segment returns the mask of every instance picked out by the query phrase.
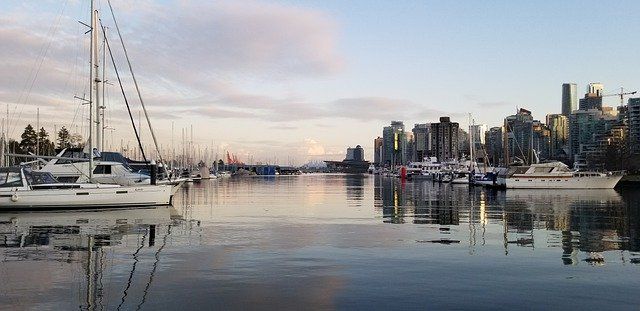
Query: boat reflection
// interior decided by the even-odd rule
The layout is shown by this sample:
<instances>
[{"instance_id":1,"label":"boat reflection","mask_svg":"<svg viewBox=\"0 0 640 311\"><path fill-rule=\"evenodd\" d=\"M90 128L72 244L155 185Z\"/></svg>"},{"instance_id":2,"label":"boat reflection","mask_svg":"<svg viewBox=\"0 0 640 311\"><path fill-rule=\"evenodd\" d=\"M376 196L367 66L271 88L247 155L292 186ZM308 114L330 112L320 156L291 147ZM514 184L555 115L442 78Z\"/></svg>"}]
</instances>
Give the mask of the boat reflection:
<instances>
[{"instance_id":1,"label":"boat reflection","mask_svg":"<svg viewBox=\"0 0 640 311\"><path fill-rule=\"evenodd\" d=\"M631 189L559 190L514 190L499 191L482 188L432 183L428 181L402 183L398 179L377 177L375 181L374 206L382 215L383 222L394 224L408 223L426 225L439 233L438 238L427 242L456 242L468 239L470 253L475 252L477 244L485 245L491 237L488 231L501 231L501 242L506 256L515 247L557 247L562 249L562 261L566 264L575 264L581 261L596 265L605 263L604 252L616 250L640 252L640 191ZM628 261L622 253L621 261ZM638 262L636 257L630 262Z\"/></svg>"},{"instance_id":2,"label":"boat reflection","mask_svg":"<svg viewBox=\"0 0 640 311\"><path fill-rule=\"evenodd\" d=\"M140 261L139 254L143 248L152 249L154 253L154 259L140 298L136 296L138 309L144 304L164 248L174 226L182 226L184 219L175 208L166 207L75 211L0 213L0 249L4 262L30 262L53 261L82 267L84 271L84 288L80 289L84 293L79 304L80 309L99 309L110 308L102 303L112 299L105 299L105 274L113 263L105 262L106 252L123 243L136 243L132 253L129 257L132 261L128 281L121 293L119 309L123 307L130 309L132 305L125 305L132 286L132 279Z\"/></svg>"}]
</instances>

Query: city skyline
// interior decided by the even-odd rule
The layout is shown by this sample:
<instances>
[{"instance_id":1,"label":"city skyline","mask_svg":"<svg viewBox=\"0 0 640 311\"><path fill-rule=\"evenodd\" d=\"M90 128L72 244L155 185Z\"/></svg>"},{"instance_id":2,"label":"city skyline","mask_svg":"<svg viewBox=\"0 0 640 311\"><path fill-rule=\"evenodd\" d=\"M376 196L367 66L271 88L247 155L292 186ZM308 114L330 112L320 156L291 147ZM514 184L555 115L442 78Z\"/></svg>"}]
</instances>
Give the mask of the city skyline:
<instances>
[{"instance_id":1,"label":"city skyline","mask_svg":"<svg viewBox=\"0 0 640 311\"><path fill-rule=\"evenodd\" d=\"M148 1L132 3L113 1L155 127L165 148L169 145L173 120L175 141L180 140L180 129L194 127L195 141L202 146L216 145L244 158L292 160L299 165L309 160L342 159L347 146L363 145L366 159L373 159L373 138L382 135L380 129L392 120L403 120L408 131L417 123L436 122L442 116L448 116L466 130L467 114L471 112L476 123L500 127L503 118L522 108L530 110L537 121L562 112L562 83L576 83L579 99L590 82L603 82L605 93L616 93L621 85L633 91L640 83L632 69L640 63L634 55L636 44L627 41L624 29L636 29L640 24L632 15L634 3L571 2L539 4L500 2L491 4L406 2L402 4L325 1L223 1L205 5L187 1ZM0 106L9 105L13 120L12 137L18 136L27 122L35 125L35 108L41 109L41 123L52 133L54 122L57 126L78 124L82 114L74 95L83 95L86 35L76 20L86 20L86 2L29 2L9 1L1 4L0 28L2 45L10 48L0 52ZM109 116L117 136L132 140L133 136L114 87L111 91L113 110ZM617 97L606 97L603 104L617 107ZM147 130L143 128L144 142L151 143ZM45 58L38 57L48 45ZM38 69L36 80L31 71Z\"/></svg>"}]
</instances>

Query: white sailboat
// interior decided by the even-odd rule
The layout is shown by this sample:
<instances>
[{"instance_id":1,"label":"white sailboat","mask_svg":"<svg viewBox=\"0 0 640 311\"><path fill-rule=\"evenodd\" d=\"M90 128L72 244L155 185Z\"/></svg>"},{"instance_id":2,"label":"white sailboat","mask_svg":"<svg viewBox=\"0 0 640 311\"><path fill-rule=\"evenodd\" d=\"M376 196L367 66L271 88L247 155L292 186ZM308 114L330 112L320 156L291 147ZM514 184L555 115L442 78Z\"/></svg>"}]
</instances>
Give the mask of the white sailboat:
<instances>
[{"instance_id":1,"label":"white sailboat","mask_svg":"<svg viewBox=\"0 0 640 311\"><path fill-rule=\"evenodd\" d=\"M172 187L168 185L151 185L125 186L95 183L100 176L93 176L97 169L108 170L106 165L101 166L96 163L93 155L88 157L87 162L86 183L60 183L49 172L33 172L23 167L12 167L0 168L0 209L26 209L120 207L166 205L170 203ZM98 68L98 11L94 9L94 1L91 0L91 67L90 71L91 81L90 94L88 102L90 114L89 139L89 153L92 154L94 150L94 140L98 145L95 151L100 151L100 138L101 126L99 121L100 99L100 82ZM94 123L94 106L97 122ZM94 125L95 123L95 134L99 137L94 137Z\"/></svg>"},{"instance_id":2,"label":"white sailboat","mask_svg":"<svg viewBox=\"0 0 640 311\"><path fill-rule=\"evenodd\" d=\"M41 209L62 208L131 207L165 205L170 204L171 186L167 185L155 186L139 186L125 187L117 185L90 183L60 183L49 173L35 172L23 167L6 167L0 169L0 210Z\"/></svg>"}]
</instances>

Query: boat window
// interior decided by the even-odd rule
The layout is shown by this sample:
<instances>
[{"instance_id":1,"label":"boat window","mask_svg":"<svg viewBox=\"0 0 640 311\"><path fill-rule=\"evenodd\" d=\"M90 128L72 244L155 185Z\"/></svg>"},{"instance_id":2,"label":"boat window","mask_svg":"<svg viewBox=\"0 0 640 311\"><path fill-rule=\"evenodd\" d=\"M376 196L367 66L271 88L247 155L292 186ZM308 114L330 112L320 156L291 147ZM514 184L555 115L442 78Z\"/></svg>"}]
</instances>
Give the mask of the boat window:
<instances>
[{"instance_id":1,"label":"boat window","mask_svg":"<svg viewBox=\"0 0 640 311\"><path fill-rule=\"evenodd\" d=\"M1 173L0 176L0 187L19 187L23 186L21 176L22 175L18 172L7 172L5 173Z\"/></svg>"},{"instance_id":2,"label":"boat window","mask_svg":"<svg viewBox=\"0 0 640 311\"><path fill-rule=\"evenodd\" d=\"M111 166L109 165L97 165L93 172L95 174L110 174L112 173Z\"/></svg>"},{"instance_id":3,"label":"boat window","mask_svg":"<svg viewBox=\"0 0 640 311\"><path fill-rule=\"evenodd\" d=\"M58 182L52 174L47 172L33 172L27 173L25 170L25 176L27 180L30 185L49 184L59 183Z\"/></svg>"},{"instance_id":4,"label":"boat window","mask_svg":"<svg viewBox=\"0 0 640 311\"><path fill-rule=\"evenodd\" d=\"M61 157L68 158L72 158L81 160L82 159L89 159L88 155L82 151L68 150L66 150L62 155ZM74 161L67 159L60 159L55 163L58 164L64 164L75 163L79 161Z\"/></svg>"}]
</instances>

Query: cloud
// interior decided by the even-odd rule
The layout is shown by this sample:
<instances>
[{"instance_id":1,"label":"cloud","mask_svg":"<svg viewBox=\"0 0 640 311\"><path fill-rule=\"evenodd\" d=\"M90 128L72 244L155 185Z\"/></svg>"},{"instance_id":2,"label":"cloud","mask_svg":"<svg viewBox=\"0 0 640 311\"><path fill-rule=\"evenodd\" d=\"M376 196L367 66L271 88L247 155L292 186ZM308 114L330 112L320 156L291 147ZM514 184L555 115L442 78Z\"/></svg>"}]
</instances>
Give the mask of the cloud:
<instances>
[{"instance_id":1,"label":"cloud","mask_svg":"<svg viewBox=\"0 0 640 311\"><path fill-rule=\"evenodd\" d=\"M334 74L343 68L344 62L337 48L338 27L335 21L322 11L294 6L252 1L223 1L214 2L182 1L156 2L152 1L136 2L136 9L127 1L114 1L114 7L136 71L143 87L143 94L155 94L149 101L158 102L153 99L169 99L159 105L178 107L212 106L209 104L242 103L242 107L258 107L268 99L237 91L234 86L235 81L260 77L271 80L314 77ZM40 6L24 2L15 2L11 9L0 17L0 43L4 48L0 50L0 101L6 103L27 103L41 106L52 105L50 97L69 98L86 92L87 77L86 54L88 35L83 34L85 29L76 20L86 20L84 12L79 16L68 16L87 6L72 2L77 8L51 3ZM108 34L129 95L133 95L123 56L110 15L105 5L102 16L104 24L109 27ZM234 111L214 106L200 112L227 118L242 115Z\"/></svg>"},{"instance_id":2,"label":"cloud","mask_svg":"<svg viewBox=\"0 0 640 311\"><path fill-rule=\"evenodd\" d=\"M269 127L270 129L283 130L295 130L299 128L297 126L283 125L274 125Z\"/></svg>"},{"instance_id":3,"label":"cloud","mask_svg":"<svg viewBox=\"0 0 640 311\"><path fill-rule=\"evenodd\" d=\"M313 139L309 138L308 138L304 141L307 151L307 156L320 156L325 155L325 148L320 143Z\"/></svg>"},{"instance_id":4,"label":"cloud","mask_svg":"<svg viewBox=\"0 0 640 311\"><path fill-rule=\"evenodd\" d=\"M293 75L302 76L331 74L340 71L345 63L337 49L337 23L322 11L287 5L253 1L235 1L223 0L206 2L198 1L173 1L163 5L149 5L141 12L127 11L119 20L128 20L135 16L139 21L128 26L122 25L126 38L131 38L138 56L152 69L172 78L176 72L182 72L187 79L196 76L206 77L247 74L269 77L289 78ZM206 84L207 79L203 79L200 84Z\"/></svg>"}]
</instances>

